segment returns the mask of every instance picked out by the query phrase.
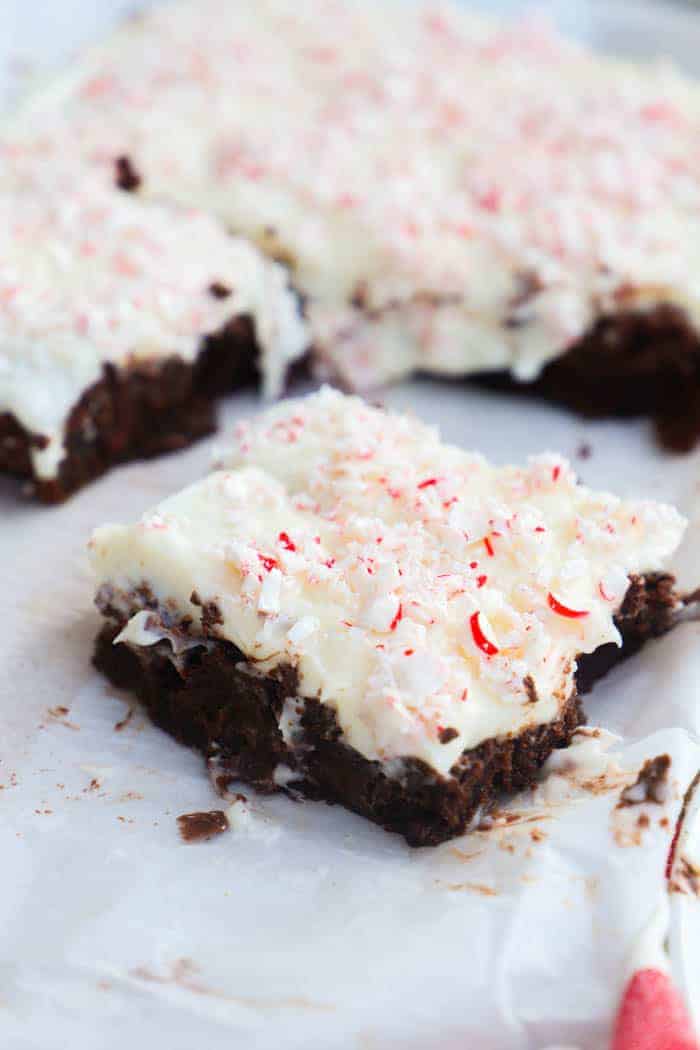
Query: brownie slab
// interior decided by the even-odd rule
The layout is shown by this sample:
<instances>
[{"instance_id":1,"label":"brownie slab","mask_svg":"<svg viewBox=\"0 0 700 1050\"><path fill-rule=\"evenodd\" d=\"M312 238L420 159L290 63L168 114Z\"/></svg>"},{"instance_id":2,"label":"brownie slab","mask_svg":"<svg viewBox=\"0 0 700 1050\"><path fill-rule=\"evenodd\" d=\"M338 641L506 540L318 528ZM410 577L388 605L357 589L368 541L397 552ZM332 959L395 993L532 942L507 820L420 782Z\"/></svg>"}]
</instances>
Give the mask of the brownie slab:
<instances>
[{"instance_id":1,"label":"brownie slab","mask_svg":"<svg viewBox=\"0 0 700 1050\"><path fill-rule=\"evenodd\" d=\"M109 183L151 200L179 200L207 209L273 256L292 261L299 289L307 299L317 367L349 389L368 391L414 372L453 377L501 373L524 390L544 393L591 415L652 415L668 447L687 448L697 439L698 402L700 175L694 159L700 128L698 81L661 63L616 61L567 39L544 21L488 19L453 3L357 3L322 6L311 15L292 0L187 0L149 10L139 21L124 26L72 71L69 82L49 87L12 128L10 147L31 165L59 163L66 150Z\"/></svg>"},{"instance_id":2,"label":"brownie slab","mask_svg":"<svg viewBox=\"0 0 700 1050\"><path fill-rule=\"evenodd\" d=\"M579 659L575 689L554 721L511 736L493 738L461 754L449 777L439 776L422 761L408 758L388 777L380 762L371 761L345 743L332 706L298 696L298 675L291 665L278 667L272 675L262 676L235 645L207 633L206 643L174 655L172 642L164 640L144 649L114 643L126 622L105 623L95 644L94 664L116 687L131 690L141 701L153 722L182 742L201 751L207 759L217 789L223 793L231 783L246 782L262 793L285 792L296 800L301 797L339 804L404 837L411 846L433 846L463 833L481 810L489 808L500 793L512 793L535 785L542 765L554 749L567 747L576 728L585 721L578 697L620 660L628 658L650 639L670 630L678 604L672 575L663 574L633 580L616 621L623 639L622 649L612 644ZM285 738L279 726L283 711L291 707L297 723L294 739ZM189 639L189 626L171 625L170 631Z\"/></svg>"},{"instance_id":3,"label":"brownie slab","mask_svg":"<svg viewBox=\"0 0 700 1050\"><path fill-rule=\"evenodd\" d=\"M577 696L570 696L557 720L510 737L495 738L463 753L449 777L440 776L419 760L407 758L389 776L380 762L370 760L344 742L332 707L294 695L296 677L293 667L281 668L268 677L255 674L242 652L229 642L215 641L208 647L188 650L183 659L175 660L167 642L137 651L124 644L113 644L121 627L105 624L96 642L94 664L116 687L130 690L140 700L153 722L182 742L204 753L218 790L223 793L231 783L246 783L262 793L284 792L295 799L305 798L339 804L398 834L413 846L433 846L463 833L481 808L492 805L499 793L523 790L535 783L540 768L553 749L567 746L583 718ZM299 723L294 744L285 741L278 724L286 704L292 706Z\"/></svg>"},{"instance_id":4,"label":"brownie slab","mask_svg":"<svg viewBox=\"0 0 700 1050\"><path fill-rule=\"evenodd\" d=\"M182 448L215 431L215 406L217 397L256 383L258 354L253 328L247 319L237 319L215 335L208 338L194 363L190 364L176 357L120 370L111 365L104 365L103 377L85 392L70 413L65 427L64 452L55 477L37 477L33 470L31 450L45 448L45 438L28 432L10 413L0 414L0 472L31 482L33 494L44 503L58 503L117 464L134 459L143 459Z\"/></svg>"},{"instance_id":5,"label":"brownie slab","mask_svg":"<svg viewBox=\"0 0 700 1050\"><path fill-rule=\"evenodd\" d=\"M659 443L671 451L685 452L693 448L700 435L700 337L686 314L678 307L663 304L645 311L623 312L601 318L585 336L568 350L545 366L541 374L530 383L517 383L505 373L485 373L475 381L489 387L544 398L566 406L586 417L648 417L654 421Z\"/></svg>"},{"instance_id":6,"label":"brownie slab","mask_svg":"<svg viewBox=\"0 0 700 1050\"><path fill-rule=\"evenodd\" d=\"M286 272L247 243L233 238L206 215L160 205L146 206L128 195L104 189L87 175L74 181L63 171L47 183L45 176L25 179L19 185L0 192L0 470L31 481L35 495L47 502L57 502L117 462L179 448L212 430L215 398L258 379L268 395L280 394L290 367L304 355L307 337L296 294L288 287Z\"/></svg>"},{"instance_id":7,"label":"brownie slab","mask_svg":"<svg viewBox=\"0 0 700 1050\"><path fill-rule=\"evenodd\" d=\"M251 422L241 422L218 470L150 511L136 525L98 528L89 547L98 582L97 605L108 621L98 644L97 664L115 681L135 690L159 724L209 756L222 777L342 803L418 844L432 844L464 830L478 809L502 792L529 784L553 747L565 746L580 717L577 697L618 658L670 627L682 604L662 566L679 542L685 524L672 508L648 502L627 502L579 486L568 464L557 456L536 457L525 467L493 468L481 457L442 443L433 429L326 389L306 399L284 402Z\"/></svg>"}]
</instances>

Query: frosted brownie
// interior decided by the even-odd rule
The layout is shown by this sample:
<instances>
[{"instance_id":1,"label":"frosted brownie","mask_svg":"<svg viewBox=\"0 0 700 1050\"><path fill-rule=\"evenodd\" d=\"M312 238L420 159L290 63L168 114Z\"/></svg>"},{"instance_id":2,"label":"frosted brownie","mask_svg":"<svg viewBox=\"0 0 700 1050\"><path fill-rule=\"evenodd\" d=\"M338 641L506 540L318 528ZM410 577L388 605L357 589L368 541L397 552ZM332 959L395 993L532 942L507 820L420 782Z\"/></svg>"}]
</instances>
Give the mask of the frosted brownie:
<instances>
[{"instance_id":1,"label":"frosted brownie","mask_svg":"<svg viewBox=\"0 0 700 1050\"><path fill-rule=\"evenodd\" d=\"M680 603L661 567L680 542L685 522L671 507L649 502L628 502L579 486L568 463L556 455L540 455L523 468L490 466L482 456L441 443L437 432L411 418L388 414L326 388L308 399L286 401L240 427L220 470L160 504L133 526L109 525L96 530L89 547L98 584L97 603L107 621L97 646L97 664L116 682L136 690L157 723L206 753L222 777L341 803L417 844L434 844L463 831L481 804L531 783L552 748L565 746L580 720L576 675L596 651L663 631Z\"/></svg>"},{"instance_id":2,"label":"frosted brownie","mask_svg":"<svg viewBox=\"0 0 700 1050\"><path fill-rule=\"evenodd\" d=\"M287 273L245 241L232 238L209 216L171 206L142 203L65 168L44 180L24 178L21 185L0 188L0 471L30 479L40 499L56 502L118 461L179 447L213 429L213 397L262 375L268 393L280 392L289 365L304 352L308 339L295 294L287 287Z\"/></svg>"},{"instance_id":3,"label":"frosted brownie","mask_svg":"<svg viewBox=\"0 0 700 1050\"><path fill-rule=\"evenodd\" d=\"M542 20L489 21L449 3L300 3L292 0L187 0L154 8L125 26L23 110L14 132L37 163L47 163L67 148L101 170L105 179L148 196L182 200L219 214L230 227L291 262L314 328L318 365L347 385L363 389L418 371L455 376L499 374L592 413L655 415L669 444L690 446L700 429L700 161L700 87L661 62L634 64L603 58L559 36Z\"/></svg>"}]
</instances>

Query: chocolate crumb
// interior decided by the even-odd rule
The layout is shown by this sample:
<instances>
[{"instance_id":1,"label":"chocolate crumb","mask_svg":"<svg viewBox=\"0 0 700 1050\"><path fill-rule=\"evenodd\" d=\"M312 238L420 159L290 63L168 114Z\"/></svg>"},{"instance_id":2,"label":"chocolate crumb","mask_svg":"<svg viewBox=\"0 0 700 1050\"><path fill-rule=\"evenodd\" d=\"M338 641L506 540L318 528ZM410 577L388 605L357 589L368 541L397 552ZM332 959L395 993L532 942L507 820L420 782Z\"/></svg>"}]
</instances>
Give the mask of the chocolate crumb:
<instances>
[{"instance_id":1,"label":"chocolate crumb","mask_svg":"<svg viewBox=\"0 0 700 1050\"><path fill-rule=\"evenodd\" d=\"M209 285L208 290L213 297L217 299L224 299L228 297L232 294L232 289L227 285L218 281L214 281Z\"/></svg>"},{"instance_id":2,"label":"chocolate crumb","mask_svg":"<svg viewBox=\"0 0 700 1050\"><path fill-rule=\"evenodd\" d=\"M523 678L523 685L528 699L528 703L537 703L539 699L535 683L533 677L529 674Z\"/></svg>"},{"instance_id":3,"label":"chocolate crumb","mask_svg":"<svg viewBox=\"0 0 700 1050\"><path fill-rule=\"evenodd\" d=\"M443 729L439 733L439 737L440 743L444 745L449 743L459 736L459 732L453 727L448 727Z\"/></svg>"},{"instance_id":4,"label":"chocolate crumb","mask_svg":"<svg viewBox=\"0 0 700 1050\"><path fill-rule=\"evenodd\" d=\"M128 192L135 192L141 185L142 179L134 167L128 155L122 155L117 157L115 162L116 172L116 184L119 189Z\"/></svg>"},{"instance_id":5,"label":"chocolate crumb","mask_svg":"<svg viewBox=\"0 0 700 1050\"><path fill-rule=\"evenodd\" d=\"M214 810L207 812L197 812L178 816L177 821L182 839L188 843L207 841L227 831L229 827L229 822L223 810Z\"/></svg>"},{"instance_id":6,"label":"chocolate crumb","mask_svg":"<svg viewBox=\"0 0 700 1050\"><path fill-rule=\"evenodd\" d=\"M700 898L700 869L685 857L681 857L677 868L676 877L670 884L669 888L671 892L692 895Z\"/></svg>"},{"instance_id":7,"label":"chocolate crumb","mask_svg":"<svg viewBox=\"0 0 700 1050\"><path fill-rule=\"evenodd\" d=\"M190 597L190 602L195 605L201 608L201 624L204 635L208 636L216 626L224 624L223 615L219 606L215 601L210 601L206 602L201 599L197 591L193 591Z\"/></svg>"},{"instance_id":8,"label":"chocolate crumb","mask_svg":"<svg viewBox=\"0 0 700 1050\"><path fill-rule=\"evenodd\" d=\"M640 771L636 781L622 791L618 804L618 808L649 802L663 804L668 796L668 774L672 760L668 754L662 754L646 761Z\"/></svg>"},{"instance_id":9,"label":"chocolate crumb","mask_svg":"<svg viewBox=\"0 0 700 1050\"><path fill-rule=\"evenodd\" d=\"M592 448L589 444L584 442L579 445L576 451L576 457L582 460L587 460L591 458L592 452Z\"/></svg>"},{"instance_id":10,"label":"chocolate crumb","mask_svg":"<svg viewBox=\"0 0 700 1050\"><path fill-rule=\"evenodd\" d=\"M368 287L366 281L359 281L356 285L350 300L351 305L358 310L365 310L368 305Z\"/></svg>"},{"instance_id":11,"label":"chocolate crumb","mask_svg":"<svg viewBox=\"0 0 700 1050\"><path fill-rule=\"evenodd\" d=\"M115 723L114 727L114 731L119 732L123 730L129 723L133 717L135 710L133 706L129 706L126 715L122 719Z\"/></svg>"},{"instance_id":12,"label":"chocolate crumb","mask_svg":"<svg viewBox=\"0 0 700 1050\"><path fill-rule=\"evenodd\" d=\"M70 714L70 709L64 705L60 705L47 709L46 716L48 721L54 722L72 730L78 730L79 726L68 720L67 716ZM40 728L44 728L42 725Z\"/></svg>"},{"instance_id":13,"label":"chocolate crumb","mask_svg":"<svg viewBox=\"0 0 700 1050\"><path fill-rule=\"evenodd\" d=\"M530 311L533 299L546 287L538 273L534 270L525 270L516 275L516 290L508 305L509 311L503 322L504 326L510 329L519 328L527 324L531 319Z\"/></svg>"}]
</instances>

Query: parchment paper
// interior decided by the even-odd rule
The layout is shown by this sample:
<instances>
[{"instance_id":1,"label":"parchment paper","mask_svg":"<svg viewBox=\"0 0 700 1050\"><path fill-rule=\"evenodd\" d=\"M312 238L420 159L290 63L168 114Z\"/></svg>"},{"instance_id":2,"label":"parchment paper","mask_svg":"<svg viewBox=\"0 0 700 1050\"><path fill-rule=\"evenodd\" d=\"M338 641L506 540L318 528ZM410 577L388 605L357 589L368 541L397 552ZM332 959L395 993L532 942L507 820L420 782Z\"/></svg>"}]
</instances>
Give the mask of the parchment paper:
<instances>
[{"instance_id":1,"label":"parchment paper","mask_svg":"<svg viewBox=\"0 0 700 1050\"><path fill-rule=\"evenodd\" d=\"M587 700L589 719L621 739L585 737L537 792L514 799L495 826L432 850L412 851L398 839L335 807L248 796L247 823L237 809L233 829L211 842L187 845L178 838L177 815L221 807L201 759L154 729L137 710L122 729L129 702L90 669L91 642L98 626L83 546L94 524L127 519L205 471L213 450L210 441L182 455L120 469L57 509L22 503L10 481L0 485L0 550L3 564L0 784L0 1045L11 1050L95 1047L116 1050L158 1047L343 1048L422 1050L537 1050L554 1043L598 1050L604 1043L635 940L656 910L663 891L663 870L681 794L699 766L697 676L700 669L700 625L684 625L613 673ZM553 447L573 457L588 484L675 501L694 520L678 564L689 586L700 581L698 456L667 458L654 447L646 423L584 424L553 408L423 381L391 391L388 402L440 423L446 438L480 448L500 463ZM621 788L633 779L643 759L664 752L672 756L673 791L667 805L615 810ZM257 407L254 398L240 395L225 406L226 426ZM636 825L642 811L651 819L646 829Z\"/></svg>"},{"instance_id":2,"label":"parchment paper","mask_svg":"<svg viewBox=\"0 0 700 1050\"><path fill-rule=\"evenodd\" d=\"M0 1046L5 1050L190 1050L238 1047L254 1050L538 1050L554 1044L601 1050L638 936L658 911L666 856L682 792L700 763L700 626L686 624L614 673L586 700L589 719L620 737L584 738L536 792L513 800L496 826L431 851L416 851L341 809L250 797L230 832L206 844L184 845L177 834L177 814L220 807L200 758L175 744L136 711L119 731L130 704L89 668L92 640L98 624L83 547L92 527L108 520L129 520L164 495L201 475L211 459L211 442L185 454L118 470L61 508L49 510L19 502L15 485L0 479ZM625 494L674 500L693 521L677 566L688 587L700 583L700 457L669 458L656 451L645 423L584 425L555 409L423 382L396 389L387 400L440 423L447 438L477 448L504 463L551 447L575 457L586 443L592 455L577 460L584 481ZM133 0L45 0L40 9L18 0L0 3L0 97L16 91L18 75L66 58L73 46L97 34L115 17L141 6ZM606 49L631 55L665 53L698 72L698 15L658 3L549 0L538 5L568 29ZM675 974L700 1020L700 904L691 894L672 898L671 945ZM665 806L615 810L620 792L645 758L666 751L672 756L673 796ZM225 409L227 425L258 406L252 397L237 397ZM699 835L686 835L684 846L700 864ZM519 0L485 4L490 9L520 10Z\"/></svg>"}]
</instances>

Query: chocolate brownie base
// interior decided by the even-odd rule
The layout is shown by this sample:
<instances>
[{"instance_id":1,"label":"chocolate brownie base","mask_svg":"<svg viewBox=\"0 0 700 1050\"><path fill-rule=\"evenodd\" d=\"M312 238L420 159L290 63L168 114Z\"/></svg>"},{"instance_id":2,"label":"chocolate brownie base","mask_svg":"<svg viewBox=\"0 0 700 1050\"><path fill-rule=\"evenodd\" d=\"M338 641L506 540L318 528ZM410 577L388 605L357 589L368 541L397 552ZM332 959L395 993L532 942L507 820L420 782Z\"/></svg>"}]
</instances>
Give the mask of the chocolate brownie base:
<instances>
[{"instance_id":1,"label":"chocolate brownie base","mask_svg":"<svg viewBox=\"0 0 700 1050\"><path fill-rule=\"evenodd\" d=\"M589 692L597 680L614 667L639 651L646 642L667 633L677 621L678 612L684 602L675 589L676 579L671 573L651 573L644 576L633 576L627 593L615 620L623 641L621 648L611 643L602 646L592 653L581 655L577 662L577 689L580 696Z\"/></svg>"},{"instance_id":2,"label":"chocolate brownie base","mask_svg":"<svg viewBox=\"0 0 700 1050\"><path fill-rule=\"evenodd\" d=\"M102 378L86 390L71 412L65 429L65 454L55 478L45 479L35 477L30 454L32 449L45 447L47 439L27 431L11 414L0 414L0 472L30 480L36 497L47 503L59 503L82 486L117 464L128 460L145 458L182 448L215 430L214 403L218 396L254 383L258 377L258 354L253 325L249 318L242 316L231 321L219 332L205 339L196 361L190 364L175 356L160 360L139 362L124 370L105 364Z\"/></svg>"},{"instance_id":3,"label":"chocolate brownie base","mask_svg":"<svg viewBox=\"0 0 700 1050\"><path fill-rule=\"evenodd\" d=\"M433 846L464 832L479 808L492 802L498 793L520 790L533 783L543 762L555 747L565 747L582 719L576 696L565 704L560 719L510 738L494 739L463 753L450 778L440 777L419 760L407 759L388 777L381 763L369 760L344 742L332 708L317 701L298 699L300 741L293 749L284 742L278 723L286 699L296 695L296 672L288 665L265 677L253 673L240 650L227 641L217 640L175 658L167 641L137 652L125 645L112 645L119 628L107 623L96 641L95 664L115 685L134 691L155 723L182 742L201 750L215 766L219 788L238 780L268 794L279 790L291 795L337 803L402 836L413 846ZM276 782L275 769L283 767L286 777Z\"/></svg>"},{"instance_id":4,"label":"chocolate brownie base","mask_svg":"<svg viewBox=\"0 0 700 1050\"><path fill-rule=\"evenodd\" d=\"M659 442L669 450L681 452L690 450L700 438L700 338L681 309L670 305L660 305L648 311L625 311L600 319L588 333L565 353L548 364L535 382L523 384L502 373L487 373L474 378L473 382L493 388L538 395L566 406L586 417L650 417L655 421Z\"/></svg>"},{"instance_id":5,"label":"chocolate brownie base","mask_svg":"<svg viewBox=\"0 0 700 1050\"><path fill-rule=\"evenodd\" d=\"M245 782L264 792L278 791L339 804L404 837L411 846L433 846L464 832L479 810L492 804L500 793L518 791L533 785L543 764L554 748L566 747L583 717L576 692L563 704L559 719L511 737L493 738L462 754L446 779L418 760L408 759L392 767L390 777L382 763L369 760L344 743L333 708L316 700L294 699L298 721L291 747L283 737L278 724L285 703L298 695L297 673L287 665L266 676L259 675L233 643L216 638L216 616L204 616L204 644L175 655L168 641L137 650L112 643L124 622L107 622L97 639L94 663L116 686L134 691L156 723L183 743L201 750L215 766L220 788L235 780ZM664 632L672 624L667 599L672 590L672 577L658 576L633 580L618 621L627 645L638 648L648 636ZM585 689L606 670L584 657L580 673ZM186 622L169 630L186 635L190 626ZM107 605L102 608L107 616L116 612Z\"/></svg>"}]
</instances>

